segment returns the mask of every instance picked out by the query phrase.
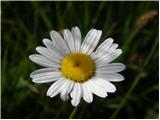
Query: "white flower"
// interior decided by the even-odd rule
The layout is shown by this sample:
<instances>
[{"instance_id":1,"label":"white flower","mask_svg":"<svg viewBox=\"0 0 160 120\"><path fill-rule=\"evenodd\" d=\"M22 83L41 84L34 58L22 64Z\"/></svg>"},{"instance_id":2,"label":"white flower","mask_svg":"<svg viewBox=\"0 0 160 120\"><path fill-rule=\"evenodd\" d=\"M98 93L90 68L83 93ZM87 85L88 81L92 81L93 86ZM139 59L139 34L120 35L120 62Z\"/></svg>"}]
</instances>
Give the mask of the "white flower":
<instances>
[{"instance_id":1,"label":"white flower","mask_svg":"<svg viewBox=\"0 0 160 120\"><path fill-rule=\"evenodd\" d=\"M103 98L107 97L107 93L113 93L116 91L116 87L110 82L116 82L124 80L123 76L117 73L125 69L125 65L121 63L110 63L115 59L122 53L122 49L117 49L118 44L113 43L113 39L111 38L106 39L98 48L94 51L101 37L102 31L94 29L91 29L87 34L82 44L81 43L81 35L80 31L78 27L73 27L71 31L66 28L63 33L64 38L58 33L54 30L50 32L51 40L47 39L43 39L43 42L46 47L39 46L36 49L39 54L34 54L29 56L30 60L46 68L43 68L35 71L30 74L33 82L37 83L41 83L54 82L50 87L47 92L47 96L53 97L59 94L62 100L68 100L70 95L72 99L71 102L73 106L77 106L82 98L88 103L91 103L93 100L93 94Z\"/></svg>"}]
</instances>

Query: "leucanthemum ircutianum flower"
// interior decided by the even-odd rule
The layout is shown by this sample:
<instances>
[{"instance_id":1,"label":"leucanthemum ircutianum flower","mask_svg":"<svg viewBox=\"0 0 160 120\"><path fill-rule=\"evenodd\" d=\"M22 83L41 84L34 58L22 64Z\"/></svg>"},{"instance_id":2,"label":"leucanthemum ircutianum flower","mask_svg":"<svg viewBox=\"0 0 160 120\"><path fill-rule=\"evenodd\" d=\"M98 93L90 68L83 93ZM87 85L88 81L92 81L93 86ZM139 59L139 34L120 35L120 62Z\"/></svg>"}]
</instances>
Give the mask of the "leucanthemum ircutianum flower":
<instances>
[{"instance_id":1,"label":"leucanthemum ircutianum flower","mask_svg":"<svg viewBox=\"0 0 160 120\"><path fill-rule=\"evenodd\" d=\"M112 38L107 39L99 46L97 47L98 42L99 42L102 32L101 30L91 29L87 34L82 43L81 33L78 27L74 27L70 30L64 29L63 33L63 37L57 32L53 30L50 32L51 40L47 39L43 39L43 44L44 42L45 47L39 46L35 50L40 54L34 54L29 56L30 60L31 60L35 63L44 67L33 72L29 75L34 83L43 83L54 82L49 88L47 92L47 96L53 97L59 94L61 99L65 101L69 99L69 94L71 97L71 102L73 106L77 106L80 102L82 97L87 103L91 103L93 100L93 94L103 98L107 97L109 93L113 93L116 91L116 87L110 82L118 82L124 80L123 76L117 73L125 69L125 65L121 63L110 63L115 59L122 53L122 49L117 49L118 44L114 43ZM96 47L98 48L95 50Z\"/></svg>"}]
</instances>

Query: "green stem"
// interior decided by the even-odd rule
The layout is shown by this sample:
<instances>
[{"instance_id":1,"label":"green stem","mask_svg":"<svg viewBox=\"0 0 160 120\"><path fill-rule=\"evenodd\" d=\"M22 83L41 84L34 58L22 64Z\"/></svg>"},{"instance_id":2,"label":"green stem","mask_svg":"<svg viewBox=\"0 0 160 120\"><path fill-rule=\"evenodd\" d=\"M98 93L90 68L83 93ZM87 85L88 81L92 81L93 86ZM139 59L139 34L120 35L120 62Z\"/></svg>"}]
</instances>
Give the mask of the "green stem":
<instances>
[{"instance_id":1,"label":"green stem","mask_svg":"<svg viewBox=\"0 0 160 120\"><path fill-rule=\"evenodd\" d=\"M89 104L83 103L83 107L78 116L79 116L78 119L84 118L83 117L86 111Z\"/></svg>"},{"instance_id":2,"label":"green stem","mask_svg":"<svg viewBox=\"0 0 160 120\"><path fill-rule=\"evenodd\" d=\"M139 81L141 78L141 76L142 78L144 74L143 73L139 73L135 79L127 93L125 95L122 99L119 106L111 116L111 119L115 118L121 109L124 105L128 98L131 93L139 82Z\"/></svg>"},{"instance_id":3,"label":"green stem","mask_svg":"<svg viewBox=\"0 0 160 120\"><path fill-rule=\"evenodd\" d=\"M152 51L151 49L150 53L144 63L143 68L147 66L154 53L156 50L158 43L159 40L156 39L156 41L153 46Z\"/></svg>"},{"instance_id":4,"label":"green stem","mask_svg":"<svg viewBox=\"0 0 160 120\"><path fill-rule=\"evenodd\" d=\"M139 29L137 27L130 35L128 39L124 44L122 48L124 52L127 52L128 48L129 48L132 41L139 31Z\"/></svg>"},{"instance_id":5,"label":"green stem","mask_svg":"<svg viewBox=\"0 0 160 120\"><path fill-rule=\"evenodd\" d=\"M146 95L155 90L157 90L158 92L159 88L158 84L156 84L156 85L149 88L145 91L140 94L142 95Z\"/></svg>"},{"instance_id":6,"label":"green stem","mask_svg":"<svg viewBox=\"0 0 160 120\"><path fill-rule=\"evenodd\" d=\"M144 62L143 66L139 73L133 82L130 88L121 101L119 105L119 106L111 116L112 119L115 118L121 109L125 104L129 96L135 88L136 86L139 82L142 77L144 77L144 73L143 70L145 69L146 65L148 65L149 62L153 54L156 50L158 43L157 45L158 41L157 43L158 40L156 40L152 48L152 49Z\"/></svg>"},{"instance_id":7,"label":"green stem","mask_svg":"<svg viewBox=\"0 0 160 120\"><path fill-rule=\"evenodd\" d=\"M58 118L65 108L66 106L66 102L63 102L63 103L60 108L56 114L55 119L59 119Z\"/></svg>"},{"instance_id":8,"label":"green stem","mask_svg":"<svg viewBox=\"0 0 160 120\"><path fill-rule=\"evenodd\" d=\"M74 108L69 117L69 119L73 119L73 118L75 115L78 109L78 106Z\"/></svg>"}]
</instances>

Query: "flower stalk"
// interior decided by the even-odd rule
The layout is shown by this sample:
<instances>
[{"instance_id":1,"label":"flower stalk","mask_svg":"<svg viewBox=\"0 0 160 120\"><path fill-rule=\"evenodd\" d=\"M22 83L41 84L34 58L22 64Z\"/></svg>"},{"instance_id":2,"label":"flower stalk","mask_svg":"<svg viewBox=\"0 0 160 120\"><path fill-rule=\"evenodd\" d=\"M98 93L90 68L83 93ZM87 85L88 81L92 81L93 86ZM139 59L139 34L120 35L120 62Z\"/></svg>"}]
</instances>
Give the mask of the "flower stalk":
<instances>
[{"instance_id":1,"label":"flower stalk","mask_svg":"<svg viewBox=\"0 0 160 120\"><path fill-rule=\"evenodd\" d=\"M69 119L73 119L73 118L75 115L79 107L80 106L78 106L74 108L69 117Z\"/></svg>"},{"instance_id":2,"label":"flower stalk","mask_svg":"<svg viewBox=\"0 0 160 120\"><path fill-rule=\"evenodd\" d=\"M156 40L154 44L152 49L144 62L142 69L140 70L138 75L137 75L130 88L123 98L120 102L119 107L115 110L111 116L111 119L115 118L121 109L125 104L129 96L133 91L138 84L141 78L145 77L145 73L143 71L148 64L152 57L154 52L155 52L158 44L158 40Z\"/></svg>"}]
</instances>

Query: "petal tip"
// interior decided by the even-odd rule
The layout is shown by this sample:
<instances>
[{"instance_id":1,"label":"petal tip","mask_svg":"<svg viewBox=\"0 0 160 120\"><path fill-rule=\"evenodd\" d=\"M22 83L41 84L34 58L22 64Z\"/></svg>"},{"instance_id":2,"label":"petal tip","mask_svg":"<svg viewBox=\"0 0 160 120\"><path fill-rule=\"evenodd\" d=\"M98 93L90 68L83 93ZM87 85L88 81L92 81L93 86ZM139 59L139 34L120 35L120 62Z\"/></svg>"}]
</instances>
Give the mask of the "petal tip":
<instances>
[{"instance_id":1,"label":"petal tip","mask_svg":"<svg viewBox=\"0 0 160 120\"><path fill-rule=\"evenodd\" d=\"M43 47L38 46L37 48L36 46L36 51L38 51Z\"/></svg>"},{"instance_id":2,"label":"petal tip","mask_svg":"<svg viewBox=\"0 0 160 120\"><path fill-rule=\"evenodd\" d=\"M44 38L42 41L44 43L45 43L49 40Z\"/></svg>"},{"instance_id":3,"label":"petal tip","mask_svg":"<svg viewBox=\"0 0 160 120\"><path fill-rule=\"evenodd\" d=\"M33 55L29 55L29 58L32 62L33 58Z\"/></svg>"}]
</instances>

